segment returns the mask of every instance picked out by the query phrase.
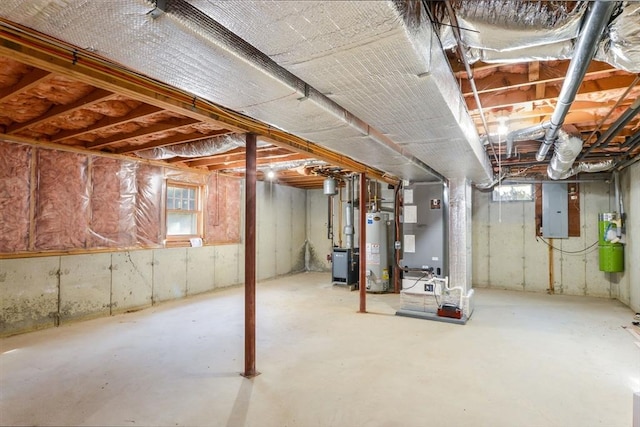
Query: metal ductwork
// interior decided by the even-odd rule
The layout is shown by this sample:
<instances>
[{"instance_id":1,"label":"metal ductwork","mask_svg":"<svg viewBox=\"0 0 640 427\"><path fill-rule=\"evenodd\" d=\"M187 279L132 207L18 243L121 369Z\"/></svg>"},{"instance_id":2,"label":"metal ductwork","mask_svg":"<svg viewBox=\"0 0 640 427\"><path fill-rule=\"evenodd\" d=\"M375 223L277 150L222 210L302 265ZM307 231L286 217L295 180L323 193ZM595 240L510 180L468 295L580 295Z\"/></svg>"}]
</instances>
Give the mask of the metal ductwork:
<instances>
[{"instance_id":1,"label":"metal ductwork","mask_svg":"<svg viewBox=\"0 0 640 427\"><path fill-rule=\"evenodd\" d=\"M583 146L583 141L580 135L576 133L572 134L562 129L558 131L558 138L555 144L554 154L548 166L547 171L549 177L554 180L560 180L568 178L581 172L598 172L608 170L613 167L613 160L609 160L596 163L588 163L584 162L580 163L574 167L573 164L578 155L581 151Z\"/></svg>"},{"instance_id":2,"label":"metal ductwork","mask_svg":"<svg viewBox=\"0 0 640 427\"><path fill-rule=\"evenodd\" d=\"M606 1L597 1L592 4L588 12L572 59L568 68L566 78L559 95L557 105L550 119L550 125L545 134L545 138L538 151L536 157L539 162L544 160L551 146L555 141L566 116L572 104L589 65L598 47L598 43L616 5L616 2Z\"/></svg>"},{"instance_id":3,"label":"metal ductwork","mask_svg":"<svg viewBox=\"0 0 640 427\"><path fill-rule=\"evenodd\" d=\"M506 157L510 159L513 155L513 146L516 141L522 141L535 140L544 137L547 129L550 127L550 123L548 120L537 125L530 127L512 131L507 135L506 140Z\"/></svg>"},{"instance_id":4,"label":"metal ductwork","mask_svg":"<svg viewBox=\"0 0 640 427\"><path fill-rule=\"evenodd\" d=\"M564 179L571 168L575 160L582 149L583 142L579 134L577 135L572 135L563 130L559 130L554 154L548 166L547 171L549 177L554 180Z\"/></svg>"}]
</instances>

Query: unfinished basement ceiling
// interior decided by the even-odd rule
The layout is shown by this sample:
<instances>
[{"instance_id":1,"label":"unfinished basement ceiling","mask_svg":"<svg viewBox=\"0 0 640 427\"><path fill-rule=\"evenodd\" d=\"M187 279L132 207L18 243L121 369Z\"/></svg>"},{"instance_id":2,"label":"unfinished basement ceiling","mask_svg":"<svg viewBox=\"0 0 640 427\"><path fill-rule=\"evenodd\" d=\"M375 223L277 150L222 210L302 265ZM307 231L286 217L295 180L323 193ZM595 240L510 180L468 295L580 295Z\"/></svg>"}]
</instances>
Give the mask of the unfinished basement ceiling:
<instances>
[{"instance_id":1,"label":"unfinished basement ceiling","mask_svg":"<svg viewBox=\"0 0 640 427\"><path fill-rule=\"evenodd\" d=\"M442 178L465 177L476 184L490 183L500 169L518 177L546 177L547 162L534 159L540 141L518 141L513 156L507 160L505 144L495 132L499 121L506 117L511 131L547 120L553 112L587 6L581 2L526 2L538 18L528 30L544 41L506 58L518 49L492 46L496 35L510 26L515 2L501 1L474 2L473 8L463 2L451 2L461 28L468 25L478 37L463 39L468 49L463 56L453 47L445 26L432 25L428 17L444 23L448 17L441 4L427 3L428 15L420 2L233 2L168 0L165 14L154 8L155 2L140 0L89 1L5 0L0 5L1 24L0 75L0 125L4 139L43 142L155 159L177 165L243 174L245 118L263 129L258 163L278 169L282 183L307 188L319 187L324 174L357 172L369 164L372 174L384 180L436 181ZM605 144L593 145L638 98L638 34L623 28L640 28L639 7L622 1L607 28L625 49L606 49L604 41L589 69L564 124L575 126L585 143L579 160L593 162L611 159L620 167L639 157L638 116L634 116ZM104 58L130 71L176 88L184 99L181 110L132 93L126 83L104 85L80 68L88 57ZM15 48L15 28L28 32L37 31L64 42L69 64L49 64L42 57L32 60L27 49ZM488 138L462 62L463 57L470 63L490 134ZM211 104L235 114L235 120L222 120L219 111L210 115ZM199 108L200 115L188 110L189 96ZM310 140L318 149L308 151Z\"/></svg>"}]
</instances>

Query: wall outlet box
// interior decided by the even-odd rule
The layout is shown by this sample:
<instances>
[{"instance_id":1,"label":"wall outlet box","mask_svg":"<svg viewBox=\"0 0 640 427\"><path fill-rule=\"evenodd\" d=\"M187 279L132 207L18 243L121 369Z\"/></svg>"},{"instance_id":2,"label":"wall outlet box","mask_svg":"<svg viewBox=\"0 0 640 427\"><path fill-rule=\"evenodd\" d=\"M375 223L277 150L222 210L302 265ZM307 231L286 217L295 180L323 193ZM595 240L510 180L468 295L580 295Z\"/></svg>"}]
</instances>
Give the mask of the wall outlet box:
<instances>
[{"instance_id":1,"label":"wall outlet box","mask_svg":"<svg viewBox=\"0 0 640 427\"><path fill-rule=\"evenodd\" d=\"M434 292L434 284L425 283L424 288L425 292Z\"/></svg>"}]
</instances>

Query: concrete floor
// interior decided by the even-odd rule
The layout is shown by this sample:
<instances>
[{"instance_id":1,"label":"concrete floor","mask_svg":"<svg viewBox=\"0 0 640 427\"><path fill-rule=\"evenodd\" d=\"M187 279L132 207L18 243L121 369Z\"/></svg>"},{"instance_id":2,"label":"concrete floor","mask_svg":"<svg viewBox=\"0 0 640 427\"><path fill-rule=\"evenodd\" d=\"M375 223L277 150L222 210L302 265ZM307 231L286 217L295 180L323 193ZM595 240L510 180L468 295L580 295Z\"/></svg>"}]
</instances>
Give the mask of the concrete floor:
<instances>
[{"instance_id":1,"label":"concrete floor","mask_svg":"<svg viewBox=\"0 0 640 427\"><path fill-rule=\"evenodd\" d=\"M368 314L357 314L358 293L330 287L328 274L307 273L258 284L257 368L263 374L249 381L238 375L243 365L243 288L235 287L125 315L99 319L0 340L0 424L9 425L234 426L631 426L633 392L640 390L640 351L631 334L620 326L630 324L632 312L614 300L477 289L476 311L466 326L393 316L399 301L398 295L369 295Z\"/></svg>"}]
</instances>

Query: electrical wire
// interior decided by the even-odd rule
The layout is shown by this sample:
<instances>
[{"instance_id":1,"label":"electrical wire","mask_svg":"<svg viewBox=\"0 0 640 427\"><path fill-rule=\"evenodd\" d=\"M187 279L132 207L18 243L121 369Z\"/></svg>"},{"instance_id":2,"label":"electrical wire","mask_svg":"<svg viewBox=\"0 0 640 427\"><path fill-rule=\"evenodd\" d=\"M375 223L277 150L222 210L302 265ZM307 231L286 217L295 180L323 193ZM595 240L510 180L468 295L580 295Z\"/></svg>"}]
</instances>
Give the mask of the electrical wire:
<instances>
[{"instance_id":1,"label":"electrical wire","mask_svg":"<svg viewBox=\"0 0 640 427\"><path fill-rule=\"evenodd\" d=\"M414 284L407 288L403 288L402 290L406 290L411 289L416 286L419 282L427 276L427 273L424 273L423 275L415 280Z\"/></svg>"},{"instance_id":2,"label":"electrical wire","mask_svg":"<svg viewBox=\"0 0 640 427\"><path fill-rule=\"evenodd\" d=\"M536 241L540 240L545 244L554 250L564 254L580 254L585 253L595 246L600 242L598 241L594 242L594 243L587 247L578 251L566 251L555 247L546 241L544 238L540 237L536 237Z\"/></svg>"}]
</instances>

